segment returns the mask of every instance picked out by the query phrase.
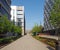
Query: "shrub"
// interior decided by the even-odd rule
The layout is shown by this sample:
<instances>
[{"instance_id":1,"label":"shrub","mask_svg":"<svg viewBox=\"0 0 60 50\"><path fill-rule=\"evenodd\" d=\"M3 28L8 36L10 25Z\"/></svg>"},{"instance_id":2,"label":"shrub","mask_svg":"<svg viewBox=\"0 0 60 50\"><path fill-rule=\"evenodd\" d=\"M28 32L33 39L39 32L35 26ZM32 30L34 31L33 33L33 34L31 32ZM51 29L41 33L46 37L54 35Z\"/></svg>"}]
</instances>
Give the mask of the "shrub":
<instances>
[{"instance_id":1,"label":"shrub","mask_svg":"<svg viewBox=\"0 0 60 50\"><path fill-rule=\"evenodd\" d=\"M17 39L17 37L11 36L13 37L4 38L0 39L0 44L4 44L9 43Z\"/></svg>"},{"instance_id":2,"label":"shrub","mask_svg":"<svg viewBox=\"0 0 60 50\"><path fill-rule=\"evenodd\" d=\"M2 40L3 43L7 43L11 42L11 39L10 38L6 38Z\"/></svg>"},{"instance_id":3,"label":"shrub","mask_svg":"<svg viewBox=\"0 0 60 50\"><path fill-rule=\"evenodd\" d=\"M16 33L19 35L21 35L22 31L22 28L18 26L15 26L12 22L11 23L5 15L4 17L0 17L0 33L3 33L1 34L9 32Z\"/></svg>"},{"instance_id":4,"label":"shrub","mask_svg":"<svg viewBox=\"0 0 60 50\"><path fill-rule=\"evenodd\" d=\"M2 39L0 39L0 44L3 44L11 42L11 40L6 38Z\"/></svg>"}]
</instances>

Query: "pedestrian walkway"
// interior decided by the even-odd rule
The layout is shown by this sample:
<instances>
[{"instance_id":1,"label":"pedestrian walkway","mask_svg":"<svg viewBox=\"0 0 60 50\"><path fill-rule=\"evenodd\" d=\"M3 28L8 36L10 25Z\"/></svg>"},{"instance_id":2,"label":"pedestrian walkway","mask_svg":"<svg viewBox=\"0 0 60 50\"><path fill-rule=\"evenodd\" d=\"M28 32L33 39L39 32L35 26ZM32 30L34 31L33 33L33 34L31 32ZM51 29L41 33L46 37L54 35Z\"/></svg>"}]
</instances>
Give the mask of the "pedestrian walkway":
<instances>
[{"instance_id":1,"label":"pedestrian walkway","mask_svg":"<svg viewBox=\"0 0 60 50\"><path fill-rule=\"evenodd\" d=\"M33 37L28 34L29 35L26 35L21 38L20 38L14 42L8 45L1 49L0 50L52 50L50 47L43 43L38 41L39 40L34 39Z\"/></svg>"}]
</instances>

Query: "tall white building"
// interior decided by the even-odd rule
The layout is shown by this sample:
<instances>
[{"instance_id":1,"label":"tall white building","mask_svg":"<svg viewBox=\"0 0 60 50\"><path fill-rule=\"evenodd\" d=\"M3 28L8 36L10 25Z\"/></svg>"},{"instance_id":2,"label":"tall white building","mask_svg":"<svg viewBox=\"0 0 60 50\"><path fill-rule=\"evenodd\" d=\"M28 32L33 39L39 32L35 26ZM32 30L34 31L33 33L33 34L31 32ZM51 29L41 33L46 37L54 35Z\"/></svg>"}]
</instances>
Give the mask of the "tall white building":
<instances>
[{"instance_id":1,"label":"tall white building","mask_svg":"<svg viewBox=\"0 0 60 50\"><path fill-rule=\"evenodd\" d=\"M17 26L21 26L22 28L22 35L24 35L25 31L25 21L24 10L24 6L11 6L11 21L13 21L13 23Z\"/></svg>"}]
</instances>

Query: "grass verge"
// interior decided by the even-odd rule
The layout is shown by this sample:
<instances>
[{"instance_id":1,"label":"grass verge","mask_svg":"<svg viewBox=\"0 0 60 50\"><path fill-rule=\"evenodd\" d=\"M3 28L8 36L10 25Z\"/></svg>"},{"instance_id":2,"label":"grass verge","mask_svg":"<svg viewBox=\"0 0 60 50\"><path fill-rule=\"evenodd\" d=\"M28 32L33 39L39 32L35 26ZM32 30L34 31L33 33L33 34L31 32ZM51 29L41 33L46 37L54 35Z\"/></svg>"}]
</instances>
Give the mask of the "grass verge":
<instances>
[{"instance_id":1,"label":"grass verge","mask_svg":"<svg viewBox=\"0 0 60 50\"><path fill-rule=\"evenodd\" d=\"M41 37L37 35L32 37L34 37L34 38L46 44L50 45L50 46L55 48L55 41L57 40L48 38Z\"/></svg>"}]
</instances>

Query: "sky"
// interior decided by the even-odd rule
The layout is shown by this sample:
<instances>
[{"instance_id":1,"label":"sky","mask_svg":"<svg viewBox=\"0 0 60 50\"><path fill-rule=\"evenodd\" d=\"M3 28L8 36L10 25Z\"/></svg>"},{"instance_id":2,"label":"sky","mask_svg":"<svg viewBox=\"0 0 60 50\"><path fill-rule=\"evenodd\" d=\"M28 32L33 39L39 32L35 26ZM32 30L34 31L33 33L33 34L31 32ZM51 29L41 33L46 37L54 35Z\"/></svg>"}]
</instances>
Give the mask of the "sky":
<instances>
[{"instance_id":1,"label":"sky","mask_svg":"<svg viewBox=\"0 0 60 50\"><path fill-rule=\"evenodd\" d=\"M25 21L26 23L25 22L26 26L26 30L31 30L35 24L41 25L39 24L43 25L44 23L44 1L46 0L12 0L12 4L10 5L23 6L24 6L25 11L24 9L25 13Z\"/></svg>"}]
</instances>

